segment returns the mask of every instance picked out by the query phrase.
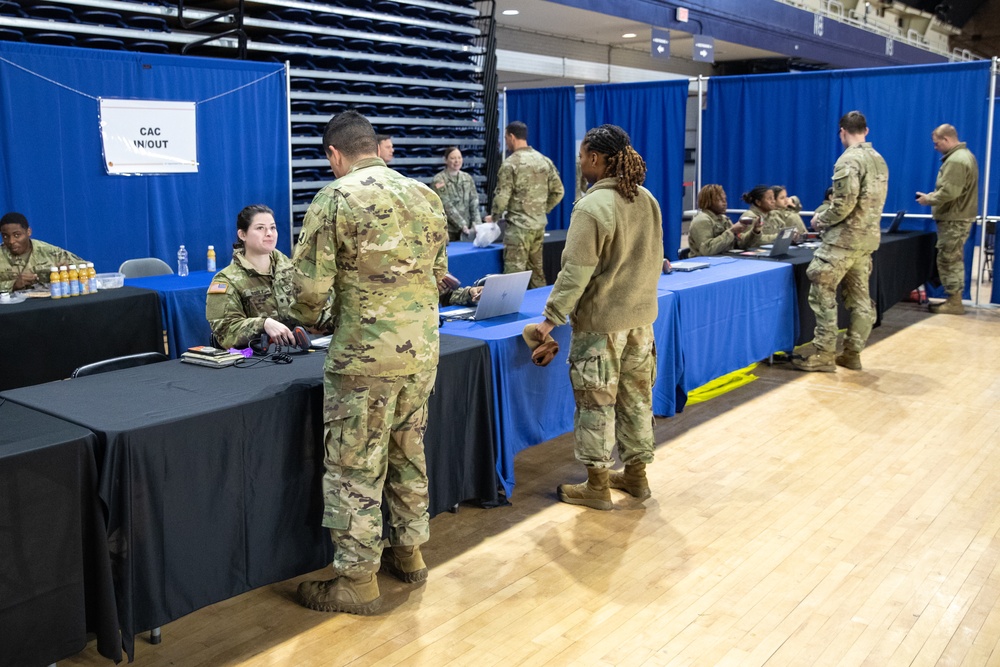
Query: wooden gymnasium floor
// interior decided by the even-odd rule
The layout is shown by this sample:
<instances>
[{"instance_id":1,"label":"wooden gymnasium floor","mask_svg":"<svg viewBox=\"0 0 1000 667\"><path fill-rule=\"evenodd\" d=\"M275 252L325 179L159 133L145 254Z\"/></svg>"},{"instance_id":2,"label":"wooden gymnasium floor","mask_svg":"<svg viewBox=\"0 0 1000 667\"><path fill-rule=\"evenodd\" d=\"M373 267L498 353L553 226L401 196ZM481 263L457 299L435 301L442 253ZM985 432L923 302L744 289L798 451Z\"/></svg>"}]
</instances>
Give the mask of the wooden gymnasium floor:
<instances>
[{"instance_id":1,"label":"wooden gymnasium floor","mask_svg":"<svg viewBox=\"0 0 1000 667\"><path fill-rule=\"evenodd\" d=\"M657 459L649 471L654 497L642 505L614 491L615 510L602 512L557 503L553 490L559 482L581 480L583 470L572 458L572 438L566 435L525 452L518 457L514 505L487 511L470 507L433 519L431 542L424 548L431 574L425 586L407 586L387 576L379 577L386 606L376 618L323 614L299 607L292 598L300 578L265 587L200 611L165 626L161 646L137 640L136 666L184 665L507 665L1000 665L1000 311L983 309L963 316L932 316L911 303L893 307L863 355L865 371L811 374L760 366L757 381L657 424ZM107 665L92 646L63 665Z\"/></svg>"}]
</instances>

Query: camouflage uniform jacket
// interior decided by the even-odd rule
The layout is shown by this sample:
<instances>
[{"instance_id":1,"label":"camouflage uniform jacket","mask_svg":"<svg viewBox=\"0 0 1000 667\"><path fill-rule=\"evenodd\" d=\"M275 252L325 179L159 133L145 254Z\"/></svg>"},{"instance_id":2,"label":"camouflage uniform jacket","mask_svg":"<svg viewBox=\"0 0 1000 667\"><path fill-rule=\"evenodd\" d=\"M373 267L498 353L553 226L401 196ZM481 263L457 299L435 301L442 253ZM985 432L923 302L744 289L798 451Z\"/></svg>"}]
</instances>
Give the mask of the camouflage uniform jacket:
<instances>
[{"instance_id":1,"label":"camouflage uniform jacket","mask_svg":"<svg viewBox=\"0 0 1000 667\"><path fill-rule=\"evenodd\" d=\"M756 205L751 205L750 209L743 213L739 219L739 222L743 223L745 227L744 231L739 235L740 247L747 248L752 248L758 246L765 241L762 240L763 230L767 223L767 214L763 213ZM759 232L756 228L757 220L765 220Z\"/></svg>"},{"instance_id":2,"label":"camouflage uniform jacket","mask_svg":"<svg viewBox=\"0 0 1000 667\"><path fill-rule=\"evenodd\" d=\"M828 209L815 219L814 225L821 234L823 243L851 250L873 251L878 248L880 241L880 220L887 194L888 168L885 161L869 142L862 142L846 148L835 164L833 178L833 198Z\"/></svg>"},{"instance_id":3,"label":"camouflage uniform jacket","mask_svg":"<svg viewBox=\"0 0 1000 667\"><path fill-rule=\"evenodd\" d=\"M474 225L480 222L479 197L473 178L470 174L460 171L454 175L449 174L447 170L442 170L433 177L431 186L441 199L447 219L448 230L452 232L461 233L464 227L474 231Z\"/></svg>"},{"instance_id":4,"label":"camouflage uniform jacket","mask_svg":"<svg viewBox=\"0 0 1000 667\"><path fill-rule=\"evenodd\" d=\"M932 216L935 220L950 221L970 221L976 218L978 207L978 184L979 172L976 158L967 148L965 142L960 142L941 157L942 163L937 176L934 192L927 194L932 208Z\"/></svg>"},{"instance_id":5,"label":"camouflage uniform jacket","mask_svg":"<svg viewBox=\"0 0 1000 667\"><path fill-rule=\"evenodd\" d=\"M43 241L31 239L31 251L19 256L14 256L6 246L0 247L0 292L10 292L19 274L26 272L34 273L37 277L37 282L48 286L51 266L58 266L83 263L83 260L74 254Z\"/></svg>"},{"instance_id":6,"label":"camouflage uniform jacket","mask_svg":"<svg viewBox=\"0 0 1000 667\"><path fill-rule=\"evenodd\" d=\"M516 150L503 163L500 168L492 206L492 213L495 220L499 220L506 213L507 224L530 230L542 230L548 225L546 215L563 199L564 189L558 171L549 159L529 146Z\"/></svg>"},{"instance_id":7,"label":"camouflage uniform jacket","mask_svg":"<svg viewBox=\"0 0 1000 667\"><path fill-rule=\"evenodd\" d=\"M703 208L694 218L690 226L688 240L691 257L718 255L738 247L744 249L751 246L754 234L745 232L740 239L731 231L733 225L729 217L725 214L718 214Z\"/></svg>"},{"instance_id":8,"label":"camouflage uniform jacket","mask_svg":"<svg viewBox=\"0 0 1000 667\"><path fill-rule=\"evenodd\" d=\"M788 209L776 209L766 214L764 224L761 233L761 243L772 243L779 235L782 229L793 227L797 233L803 234L808 231L800 215L795 211Z\"/></svg>"},{"instance_id":9,"label":"camouflage uniform jacket","mask_svg":"<svg viewBox=\"0 0 1000 667\"><path fill-rule=\"evenodd\" d=\"M293 255L296 300L292 307L292 316L309 326L316 322L328 297L332 297L333 332L325 368L335 374L387 377L410 375L437 367L439 349L438 294L434 272L439 268L448 269L443 251L446 220L440 198L427 186L398 174L377 157L358 159L349 172L318 192L305 215L303 228Z\"/></svg>"},{"instance_id":10,"label":"camouflage uniform jacket","mask_svg":"<svg viewBox=\"0 0 1000 667\"><path fill-rule=\"evenodd\" d=\"M662 219L658 203L649 191L641 187L632 203L616 192L617 178L604 178L595 183L574 206L563 253L561 269L543 311L546 319L558 325L564 324L568 315L575 331L610 333L652 324L657 316L657 287L663 264Z\"/></svg>"},{"instance_id":11,"label":"camouflage uniform jacket","mask_svg":"<svg viewBox=\"0 0 1000 667\"><path fill-rule=\"evenodd\" d=\"M289 258L276 249L270 253L270 266L267 273L259 273L246 257L245 250L241 248L234 250L231 263L214 276L206 296L206 316L219 345L225 348L248 346L250 340L264 332L264 322L269 317L286 324L292 323L290 316L293 289L292 266Z\"/></svg>"}]
</instances>

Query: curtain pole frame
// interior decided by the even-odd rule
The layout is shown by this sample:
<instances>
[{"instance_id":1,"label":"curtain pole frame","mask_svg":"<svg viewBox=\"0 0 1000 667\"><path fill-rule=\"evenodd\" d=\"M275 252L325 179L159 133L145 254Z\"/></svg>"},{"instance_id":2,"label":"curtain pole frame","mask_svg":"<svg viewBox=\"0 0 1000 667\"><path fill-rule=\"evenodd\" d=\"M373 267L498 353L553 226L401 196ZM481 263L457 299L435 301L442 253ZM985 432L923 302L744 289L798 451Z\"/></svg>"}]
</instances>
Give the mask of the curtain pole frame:
<instances>
[{"instance_id":1,"label":"curtain pole frame","mask_svg":"<svg viewBox=\"0 0 1000 667\"><path fill-rule=\"evenodd\" d=\"M697 198L702 186L702 155L703 133L704 84L708 78L700 74L697 78L697 110L696 151L696 166L695 179L694 200L695 206L692 208L697 209Z\"/></svg>"},{"instance_id":2,"label":"curtain pole frame","mask_svg":"<svg viewBox=\"0 0 1000 667\"><path fill-rule=\"evenodd\" d=\"M506 150L504 133L505 129L508 124L508 112L507 87L505 86L502 91L503 103L502 127L498 129L499 138L499 145L502 146L501 152L505 159L507 157Z\"/></svg>"},{"instance_id":3,"label":"curtain pole frame","mask_svg":"<svg viewBox=\"0 0 1000 667\"><path fill-rule=\"evenodd\" d=\"M289 120L287 124L288 150L288 202L289 210L288 228L290 244L292 250L296 243L294 232L294 223L295 215L293 209L294 202L293 183L292 142L290 94L290 63L287 59L284 63L286 86L286 113Z\"/></svg>"},{"instance_id":4,"label":"curtain pole frame","mask_svg":"<svg viewBox=\"0 0 1000 667\"><path fill-rule=\"evenodd\" d=\"M986 146L982 212L979 221L981 226L980 235L980 254L977 266L977 289L975 301L975 307L980 307L982 295L983 277L985 267L984 254L986 246L986 232L988 212L993 138L993 130L995 110L996 80L998 69L998 58L994 56L991 60L988 108L988 120Z\"/></svg>"}]
</instances>

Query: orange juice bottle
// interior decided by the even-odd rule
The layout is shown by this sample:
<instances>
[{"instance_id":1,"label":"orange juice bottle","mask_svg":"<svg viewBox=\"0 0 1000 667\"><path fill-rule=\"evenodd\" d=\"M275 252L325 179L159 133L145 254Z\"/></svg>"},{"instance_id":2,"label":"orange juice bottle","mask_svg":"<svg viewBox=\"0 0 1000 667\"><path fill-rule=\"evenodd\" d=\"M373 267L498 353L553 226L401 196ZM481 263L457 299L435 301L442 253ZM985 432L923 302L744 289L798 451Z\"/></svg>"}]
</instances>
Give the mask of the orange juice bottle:
<instances>
[{"instance_id":1,"label":"orange juice bottle","mask_svg":"<svg viewBox=\"0 0 1000 667\"><path fill-rule=\"evenodd\" d=\"M90 288L89 277L86 265L86 263L78 264L78 276L80 287L80 295L86 295L90 293Z\"/></svg>"},{"instance_id":2,"label":"orange juice bottle","mask_svg":"<svg viewBox=\"0 0 1000 667\"><path fill-rule=\"evenodd\" d=\"M63 265L60 268L61 295L64 299L70 297L69 278L68 270L67 266Z\"/></svg>"},{"instance_id":3,"label":"orange juice bottle","mask_svg":"<svg viewBox=\"0 0 1000 667\"><path fill-rule=\"evenodd\" d=\"M61 275L58 267L52 266L50 269L50 274L49 278L50 282L50 292L51 298L56 299L62 298L62 289Z\"/></svg>"},{"instance_id":4,"label":"orange juice bottle","mask_svg":"<svg viewBox=\"0 0 1000 667\"><path fill-rule=\"evenodd\" d=\"M87 264L88 280L90 288L90 293L95 293L98 291L96 273L93 262L88 262Z\"/></svg>"},{"instance_id":5,"label":"orange juice bottle","mask_svg":"<svg viewBox=\"0 0 1000 667\"><path fill-rule=\"evenodd\" d=\"M70 296L79 296L81 292L80 291L79 275L76 264L69 265L68 275L70 290Z\"/></svg>"}]
</instances>

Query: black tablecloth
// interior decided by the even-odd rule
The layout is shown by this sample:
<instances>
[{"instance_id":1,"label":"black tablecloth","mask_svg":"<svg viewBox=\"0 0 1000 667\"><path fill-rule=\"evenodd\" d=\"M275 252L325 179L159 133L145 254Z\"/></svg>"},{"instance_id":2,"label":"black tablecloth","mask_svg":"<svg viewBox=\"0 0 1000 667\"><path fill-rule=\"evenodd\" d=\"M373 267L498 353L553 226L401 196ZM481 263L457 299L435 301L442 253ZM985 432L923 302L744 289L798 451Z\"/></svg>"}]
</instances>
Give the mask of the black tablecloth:
<instances>
[{"instance_id":1,"label":"black tablecloth","mask_svg":"<svg viewBox=\"0 0 1000 667\"><path fill-rule=\"evenodd\" d=\"M889 308L908 297L914 289L930 281L935 269L935 257L936 233L932 231L902 232L894 234L883 234L880 247L873 255L873 270L876 275L876 288L872 295L877 305L880 318Z\"/></svg>"},{"instance_id":2,"label":"black tablecloth","mask_svg":"<svg viewBox=\"0 0 1000 667\"><path fill-rule=\"evenodd\" d=\"M554 284L560 270L562 253L564 249L567 230L564 229L560 230L548 230L544 239L543 246L543 266L547 284L550 285Z\"/></svg>"},{"instance_id":3,"label":"black tablecloth","mask_svg":"<svg viewBox=\"0 0 1000 667\"><path fill-rule=\"evenodd\" d=\"M322 353L295 357L292 364L219 369L203 368L174 361L6 392L2 396L84 425L96 433L101 497L108 507L112 565L124 646L131 655L135 633L159 626L199 608L260 586L321 568L332 560L328 533L321 528L322 424ZM466 499L497 500L488 348L482 342L442 336L442 356L435 393L432 397L426 441L432 510L438 512Z\"/></svg>"},{"instance_id":4,"label":"black tablecloth","mask_svg":"<svg viewBox=\"0 0 1000 667\"><path fill-rule=\"evenodd\" d=\"M895 304L908 297L911 291L929 280L934 266L934 248L937 235L933 232L901 232L894 234L882 234L880 248L872 254L873 266L869 281L870 294L876 305L876 326L880 325L884 313ZM806 273L814 253L813 248L791 247L787 256L776 258L761 257L741 258L746 259L782 262L793 266L798 310L796 345L801 345L812 340L815 326L815 316L808 302L810 283ZM843 299L838 298L838 328L847 328L851 316L844 306Z\"/></svg>"},{"instance_id":5,"label":"black tablecloth","mask_svg":"<svg viewBox=\"0 0 1000 667\"><path fill-rule=\"evenodd\" d=\"M100 654L119 661L121 652L104 517L96 495L97 469L94 458L95 435L84 428L17 404L0 401L0 592L0 666L46 665L68 657L85 648L88 631L96 634Z\"/></svg>"},{"instance_id":6,"label":"black tablecloth","mask_svg":"<svg viewBox=\"0 0 1000 667\"><path fill-rule=\"evenodd\" d=\"M79 297L56 300L48 299L28 299L24 303L0 306L0 328L7 342L0 354L0 390L26 386L68 378L75 369L86 364L118 356L164 349L159 302L156 292L137 288L124 287Z\"/></svg>"}]
</instances>

